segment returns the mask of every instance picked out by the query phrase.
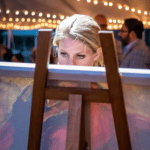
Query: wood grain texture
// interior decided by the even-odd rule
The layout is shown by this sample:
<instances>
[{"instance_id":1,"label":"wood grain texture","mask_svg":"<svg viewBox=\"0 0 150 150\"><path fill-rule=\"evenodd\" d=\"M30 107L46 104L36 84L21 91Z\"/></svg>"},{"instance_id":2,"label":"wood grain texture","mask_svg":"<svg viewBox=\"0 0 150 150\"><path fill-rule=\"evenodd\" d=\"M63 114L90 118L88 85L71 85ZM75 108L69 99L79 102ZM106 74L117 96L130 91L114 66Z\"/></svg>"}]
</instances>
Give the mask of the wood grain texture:
<instances>
[{"instance_id":1,"label":"wood grain texture","mask_svg":"<svg viewBox=\"0 0 150 150\"><path fill-rule=\"evenodd\" d=\"M125 108L123 94L121 80L118 71L118 66L115 54L114 36L110 33L100 33L100 39L102 47L104 57L104 61L106 69L106 74L109 90L109 96L112 108L115 126L118 144L119 149L122 150L132 150L131 145L129 132L127 120Z\"/></svg>"},{"instance_id":2,"label":"wood grain texture","mask_svg":"<svg viewBox=\"0 0 150 150\"><path fill-rule=\"evenodd\" d=\"M41 137L42 129L43 116L45 97L45 90L47 74L47 68L49 60L50 53L51 35L52 35L51 31L39 31L38 37L37 50L36 65L34 77L33 91L32 102L31 114L30 123L29 135L28 144L28 150L39 150L40 148Z\"/></svg>"},{"instance_id":3,"label":"wood grain texture","mask_svg":"<svg viewBox=\"0 0 150 150\"><path fill-rule=\"evenodd\" d=\"M83 88L76 88L64 87L66 88L62 87L47 87L45 93L45 98L47 99L64 100L68 100L69 96L69 94L82 94L83 100L86 102L96 102L101 103L99 102L106 103L110 103L109 96L109 94L108 90L101 89L97 89Z\"/></svg>"},{"instance_id":4,"label":"wood grain texture","mask_svg":"<svg viewBox=\"0 0 150 150\"><path fill-rule=\"evenodd\" d=\"M82 117L81 119L82 111L82 96L80 95L74 95L70 94L69 97L69 101L68 118L67 132L66 145L66 150L78 150L80 146L80 132L82 132L81 129L81 121Z\"/></svg>"}]
</instances>

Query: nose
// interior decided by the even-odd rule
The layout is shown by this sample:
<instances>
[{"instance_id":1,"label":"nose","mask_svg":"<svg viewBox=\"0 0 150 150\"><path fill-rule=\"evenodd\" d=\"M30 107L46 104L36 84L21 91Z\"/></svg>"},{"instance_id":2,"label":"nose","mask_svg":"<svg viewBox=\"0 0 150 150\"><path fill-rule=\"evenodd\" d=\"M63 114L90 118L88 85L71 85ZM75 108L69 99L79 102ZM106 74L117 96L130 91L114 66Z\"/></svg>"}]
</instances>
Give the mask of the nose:
<instances>
[{"instance_id":1,"label":"nose","mask_svg":"<svg viewBox=\"0 0 150 150\"><path fill-rule=\"evenodd\" d=\"M76 65L74 58L70 58L68 61L68 65Z\"/></svg>"}]
</instances>

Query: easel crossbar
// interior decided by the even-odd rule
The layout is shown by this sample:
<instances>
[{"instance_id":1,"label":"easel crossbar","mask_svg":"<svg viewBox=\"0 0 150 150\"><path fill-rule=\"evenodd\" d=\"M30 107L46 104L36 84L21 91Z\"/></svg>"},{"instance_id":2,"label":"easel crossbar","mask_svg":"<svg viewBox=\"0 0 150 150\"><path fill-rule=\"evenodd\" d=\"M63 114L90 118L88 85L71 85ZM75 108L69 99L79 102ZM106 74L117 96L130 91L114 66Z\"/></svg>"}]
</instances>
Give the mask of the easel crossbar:
<instances>
[{"instance_id":1,"label":"easel crossbar","mask_svg":"<svg viewBox=\"0 0 150 150\"><path fill-rule=\"evenodd\" d=\"M60 100L64 100L68 101L70 93L71 94L80 94L78 95L82 94L83 100L83 101L88 102L96 102L100 103L98 102L105 103L110 103L109 97L109 93L108 90L100 89L81 88L65 87L66 88L62 87L47 87L45 90L45 98L48 99Z\"/></svg>"}]
</instances>

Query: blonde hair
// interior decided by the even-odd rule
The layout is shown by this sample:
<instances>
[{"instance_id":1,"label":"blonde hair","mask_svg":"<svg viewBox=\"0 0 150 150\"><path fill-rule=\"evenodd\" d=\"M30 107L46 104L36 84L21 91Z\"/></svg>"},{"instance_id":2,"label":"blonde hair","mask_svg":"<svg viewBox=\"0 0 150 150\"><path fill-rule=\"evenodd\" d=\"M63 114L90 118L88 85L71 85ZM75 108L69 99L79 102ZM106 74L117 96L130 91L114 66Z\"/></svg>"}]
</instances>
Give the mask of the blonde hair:
<instances>
[{"instance_id":1,"label":"blonde hair","mask_svg":"<svg viewBox=\"0 0 150 150\"><path fill-rule=\"evenodd\" d=\"M68 38L68 37L73 39L78 40L84 43L90 48L92 49L93 53L96 53L98 48L102 47L101 46L99 38L98 32L100 29L100 28L96 21L95 22L93 18L89 17L91 16L83 15L76 14L72 16L67 18L60 23L56 30L56 33L53 41L53 45L59 48L59 44L63 39ZM94 65L100 65L102 62L102 58L98 58L100 59L96 61L98 62L94 62Z\"/></svg>"}]
</instances>

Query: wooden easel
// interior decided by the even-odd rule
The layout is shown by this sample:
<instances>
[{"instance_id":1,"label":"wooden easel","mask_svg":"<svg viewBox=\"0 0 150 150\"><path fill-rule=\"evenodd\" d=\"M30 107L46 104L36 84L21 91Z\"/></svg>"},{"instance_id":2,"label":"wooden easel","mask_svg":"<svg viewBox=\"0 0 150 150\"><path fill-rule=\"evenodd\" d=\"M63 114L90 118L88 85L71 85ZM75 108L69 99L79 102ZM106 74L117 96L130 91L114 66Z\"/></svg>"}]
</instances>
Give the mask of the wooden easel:
<instances>
[{"instance_id":1,"label":"wooden easel","mask_svg":"<svg viewBox=\"0 0 150 150\"><path fill-rule=\"evenodd\" d=\"M113 43L114 38L112 33L105 32L99 33L101 43L103 51L105 67L106 67L106 74L109 90L95 89L84 88L52 87L46 87L48 68L47 70L49 60L50 52L49 48L50 48L52 32L47 30L40 30L39 32L38 39L36 65L34 79L33 91L32 104L30 124L29 137L28 146L28 150L39 150L40 148L41 135L42 131L42 126L44 110L44 105L45 99L65 100L69 98L69 107L68 120L67 133L66 146L66 150L82 150L86 149L85 145L85 141L88 141L88 146L91 147L90 142L90 135L88 135L88 138L84 136L88 129L83 128L87 126L84 123L84 117L83 113L84 109L84 102L110 103L112 107L113 114L116 132L119 150L131 150L131 146L129 132L125 110L123 94L121 80L118 71L117 61L115 56L114 41Z\"/></svg>"}]
</instances>

